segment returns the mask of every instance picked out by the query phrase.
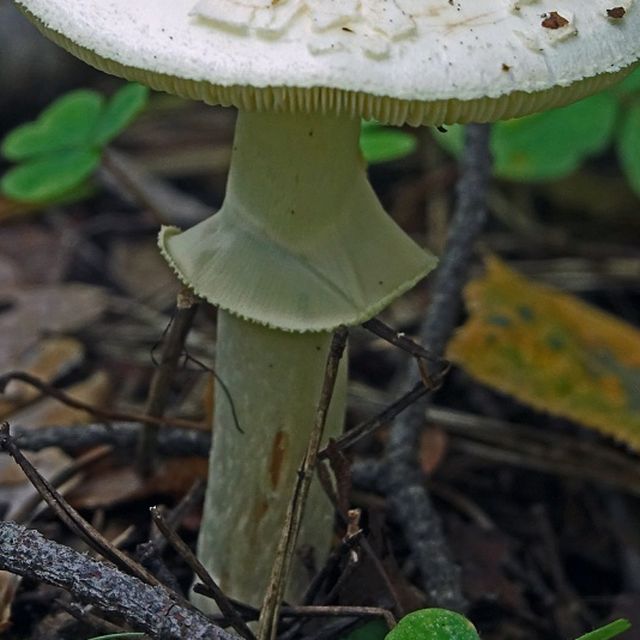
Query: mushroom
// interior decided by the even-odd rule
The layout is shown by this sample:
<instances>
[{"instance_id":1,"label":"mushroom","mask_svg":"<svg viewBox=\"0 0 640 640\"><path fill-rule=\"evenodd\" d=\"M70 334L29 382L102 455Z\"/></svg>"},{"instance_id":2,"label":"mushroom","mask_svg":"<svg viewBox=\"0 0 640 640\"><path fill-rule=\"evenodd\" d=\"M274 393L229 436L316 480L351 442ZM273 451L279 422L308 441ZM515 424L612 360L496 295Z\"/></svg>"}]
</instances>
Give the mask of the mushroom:
<instances>
[{"instance_id":1,"label":"mushroom","mask_svg":"<svg viewBox=\"0 0 640 640\"><path fill-rule=\"evenodd\" d=\"M359 118L414 125L497 120L569 103L620 80L640 57L640 8L631 0L623 0L624 19L612 20L603 0L557 0L552 6L541 0L149 0L16 0L24 12L54 41L95 67L157 89L215 104L236 106L239 112L226 198L220 212L184 233L169 227L160 234L160 248L180 279L202 297L219 307L216 370L229 393L217 393L209 483L199 543L199 557L229 595L253 604L259 603L269 574L289 493L305 446L321 384L330 334L339 325L355 325L375 315L434 268L435 259L420 249L387 217L368 183L358 147ZM313 546L321 559L331 537L331 506L318 491L308 506L302 542ZM346 373L344 369L332 405L329 432L335 435L343 425Z\"/></svg>"}]
</instances>

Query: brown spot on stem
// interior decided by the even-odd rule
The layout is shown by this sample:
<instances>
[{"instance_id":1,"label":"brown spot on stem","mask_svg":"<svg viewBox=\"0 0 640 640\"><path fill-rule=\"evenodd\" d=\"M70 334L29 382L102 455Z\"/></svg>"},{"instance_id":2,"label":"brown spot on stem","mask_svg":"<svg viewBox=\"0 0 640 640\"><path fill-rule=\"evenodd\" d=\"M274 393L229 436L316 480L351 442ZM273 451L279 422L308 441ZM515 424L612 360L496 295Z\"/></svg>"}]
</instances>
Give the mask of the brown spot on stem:
<instances>
[{"instance_id":1,"label":"brown spot on stem","mask_svg":"<svg viewBox=\"0 0 640 640\"><path fill-rule=\"evenodd\" d=\"M283 431L279 431L276 435L273 441L269 467L269 475L272 489L275 490L278 486L281 479L284 460L288 449L288 434Z\"/></svg>"}]
</instances>

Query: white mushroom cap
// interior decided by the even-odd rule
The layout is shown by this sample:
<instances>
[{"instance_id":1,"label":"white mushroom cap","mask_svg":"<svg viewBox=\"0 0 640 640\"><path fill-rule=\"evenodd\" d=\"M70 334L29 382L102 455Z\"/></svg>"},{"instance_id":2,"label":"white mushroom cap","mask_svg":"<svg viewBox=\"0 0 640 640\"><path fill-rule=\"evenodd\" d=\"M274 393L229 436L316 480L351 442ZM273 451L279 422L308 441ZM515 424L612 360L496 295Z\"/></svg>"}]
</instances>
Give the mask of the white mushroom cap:
<instances>
[{"instance_id":1,"label":"white mushroom cap","mask_svg":"<svg viewBox=\"0 0 640 640\"><path fill-rule=\"evenodd\" d=\"M408 122L412 124L495 120L569 102L610 84L640 58L640 3L628 0L363 0L17 0L18 4L58 43L103 70L151 85L156 88L216 104L235 105L244 109L311 110L359 115L397 124Z\"/></svg>"}]
</instances>

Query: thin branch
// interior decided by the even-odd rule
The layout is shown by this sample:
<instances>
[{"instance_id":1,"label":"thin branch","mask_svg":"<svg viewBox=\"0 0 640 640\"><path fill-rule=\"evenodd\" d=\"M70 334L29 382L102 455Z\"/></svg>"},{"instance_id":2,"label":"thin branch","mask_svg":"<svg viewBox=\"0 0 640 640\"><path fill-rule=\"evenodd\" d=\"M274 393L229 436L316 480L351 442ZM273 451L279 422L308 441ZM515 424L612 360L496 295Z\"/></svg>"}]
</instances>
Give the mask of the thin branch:
<instances>
[{"instance_id":1,"label":"thin branch","mask_svg":"<svg viewBox=\"0 0 640 640\"><path fill-rule=\"evenodd\" d=\"M452 435L452 447L468 450L474 455L551 473L584 479L610 485L635 495L640 495L640 474L634 459L597 441L577 441L557 433L542 433L537 429L521 424L505 422L447 408L433 406L426 409L426 419L437 423ZM22 451L38 451L48 447L57 447L70 454L77 454L94 447L108 445L120 450L131 451L135 446L140 424L119 422L108 425L92 423L75 426L50 426L34 429L12 425L13 439ZM165 457L207 457L210 446L211 435L209 431L166 427L159 432L158 452ZM406 396L384 410L392 414L386 418L384 412L349 431L336 441L340 450L345 450L377 429L389 424L396 415L417 399ZM357 462L358 475L365 473L370 478L377 475L376 482L364 481L364 486L380 488L384 465L372 460L367 462L367 468ZM420 397L429 392L418 382L412 391ZM326 460L326 449L320 449L319 457ZM476 441L486 444L472 451Z\"/></svg>"},{"instance_id":2,"label":"thin branch","mask_svg":"<svg viewBox=\"0 0 640 640\"><path fill-rule=\"evenodd\" d=\"M393 345L417 358L422 358L433 363L446 365L447 361L442 358L435 355L413 340L407 337L404 333L395 331L392 327L388 326L377 318L374 318L363 323L362 327Z\"/></svg>"},{"instance_id":3,"label":"thin branch","mask_svg":"<svg viewBox=\"0 0 640 640\"><path fill-rule=\"evenodd\" d=\"M420 572L422 585L433 605L464 611L467 605L461 589L459 568L452 561L439 518L431 503L417 457L419 443L429 399L425 396L411 406L392 426L386 454L387 467L385 477L387 498L405 536L413 558ZM491 169L489 146L490 128L486 125L469 125L467 129L461 176L457 191L458 198L445 251L435 275L431 301L420 334L420 340L435 357L442 357L448 340L454 329L460 309L462 288L466 282L476 243L486 221L486 201Z\"/></svg>"},{"instance_id":4,"label":"thin branch","mask_svg":"<svg viewBox=\"0 0 640 640\"><path fill-rule=\"evenodd\" d=\"M150 511L153 521L160 531L175 550L183 559L208 589L223 615L227 618L231 626L246 640L255 640L255 636L238 613L235 608L215 581L195 555L173 528L167 522L156 507L152 507Z\"/></svg>"},{"instance_id":5,"label":"thin branch","mask_svg":"<svg viewBox=\"0 0 640 640\"><path fill-rule=\"evenodd\" d=\"M352 606L337 606L299 606L283 607L281 610L281 617L307 617L311 618L320 617L345 617L352 616L362 618L383 618L389 629L393 629L397 625L396 620L392 613L386 609L378 607Z\"/></svg>"},{"instance_id":6,"label":"thin branch","mask_svg":"<svg viewBox=\"0 0 640 640\"><path fill-rule=\"evenodd\" d=\"M169 224L188 227L210 216L212 212L210 208L196 198L186 194L172 186L170 182L159 178L143 168L135 159L126 154L108 147L103 153L103 163L98 175L109 186L114 183L119 189L131 197L139 207L151 210L162 224Z\"/></svg>"},{"instance_id":7,"label":"thin branch","mask_svg":"<svg viewBox=\"0 0 640 640\"><path fill-rule=\"evenodd\" d=\"M357 534L343 539L339 547L332 551L329 557L324 565L313 578L306 590L301 602L305 605L311 605L316 601L321 589L331 574L335 572L342 561L358 544L364 532L360 531Z\"/></svg>"},{"instance_id":8,"label":"thin branch","mask_svg":"<svg viewBox=\"0 0 640 640\"><path fill-rule=\"evenodd\" d=\"M183 606L175 601L164 588L151 586L104 563L94 560L63 545L46 539L37 532L11 522L0 522L0 569L67 590L80 601L92 604L100 610L121 616L135 629L142 631L159 640L237 640L237 636L227 632L211 622L200 612Z\"/></svg>"},{"instance_id":9,"label":"thin branch","mask_svg":"<svg viewBox=\"0 0 640 640\"><path fill-rule=\"evenodd\" d=\"M21 468L27 477L58 518L91 547L104 557L144 582L156 586L161 586L156 578L123 552L116 548L77 512L74 508L70 506L53 486L42 476L22 453L13 440L10 434L9 424L5 422L0 427L0 450L7 452Z\"/></svg>"},{"instance_id":10,"label":"thin branch","mask_svg":"<svg viewBox=\"0 0 640 640\"><path fill-rule=\"evenodd\" d=\"M176 577L166 564L163 554L168 542L156 526L152 525L149 539L145 542L136 545L135 557L143 566L151 571L167 586L177 592L182 592ZM193 510L197 504L201 503L205 490L206 482L202 479L197 479L189 490L180 500L165 516L166 520L173 529L179 527L186 514Z\"/></svg>"},{"instance_id":11,"label":"thin branch","mask_svg":"<svg viewBox=\"0 0 640 640\"><path fill-rule=\"evenodd\" d=\"M168 513L163 515L168 525L173 529L177 529L180 525L187 514L194 510L197 505L201 504L205 493L206 483L204 479L198 479L193 484L187 493L181 499L178 504L171 509ZM155 528L150 536L150 542L156 546L159 551L163 551L168 541L164 535ZM206 452L200 454L206 456Z\"/></svg>"},{"instance_id":12,"label":"thin branch","mask_svg":"<svg viewBox=\"0 0 640 640\"><path fill-rule=\"evenodd\" d=\"M0 376L0 393L4 393L7 385L13 380L17 380L32 386L47 395L72 408L80 410L108 422L113 421L138 422L147 424L176 426L182 428L201 429L202 425L191 421L175 418L164 419L133 412L112 411L95 406L76 399L53 386L26 372L18 371L12 371Z\"/></svg>"},{"instance_id":13,"label":"thin branch","mask_svg":"<svg viewBox=\"0 0 640 640\"><path fill-rule=\"evenodd\" d=\"M418 400L431 391L420 381L413 386L411 390L370 420L365 421L351 429L335 440L333 444L338 450L344 450L352 446L378 429L388 424L398 415ZM324 459L328 457L328 451L326 446L319 451L319 459Z\"/></svg>"},{"instance_id":14,"label":"thin branch","mask_svg":"<svg viewBox=\"0 0 640 640\"><path fill-rule=\"evenodd\" d=\"M397 622L391 611L380 607L328 605L299 605L297 606L281 606L279 612L280 618L307 618L330 617L383 618L389 629L395 628ZM193 586L195 592L206 597L214 598L212 592L203 584L198 583ZM242 616L247 621L252 621L258 618L258 610L248 606ZM215 620L228 622L224 615L215 616Z\"/></svg>"},{"instance_id":15,"label":"thin branch","mask_svg":"<svg viewBox=\"0 0 640 640\"><path fill-rule=\"evenodd\" d=\"M193 294L184 287L178 294L175 313L167 329L163 341L159 365L155 370L151 383L145 411L146 415L156 418L163 418L170 396L170 390L187 337L192 326L198 309L198 303ZM147 476L152 473L157 461L157 453L159 425L148 423L143 426L137 448L137 467L141 474Z\"/></svg>"},{"instance_id":16,"label":"thin branch","mask_svg":"<svg viewBox=\"0 0 640 640\"><path fill-rule=\"evenodd\" d=\"M329 350L322 389L313 427L305 456L298 473L298 479L295 486L280 539L272 572L260 615L258 635L259 640L274 640L276 636L280 605L287 582L311 482L315 474L315 469L330 403L332 397L341 358L345 349L348 333L347 328L341 327L335 331Z\"/></svg>"},{"instance_id":17,"label":"thin branch","mask_svg":"<svg viewBox=\"0 0 640 640\"><path fill-rule=\"evenodd\" d=\"M102 446L93 448L64 466L49 478L49 482L53 487L57 488L70 480L85 469L108 457L114 451L110 446ZM30 523L36 510L42 499L42 497L37 491L21 504L19 508L15 510L11 509L6 517L14 521L26 524Z\"/></svg>"}]
</instances>

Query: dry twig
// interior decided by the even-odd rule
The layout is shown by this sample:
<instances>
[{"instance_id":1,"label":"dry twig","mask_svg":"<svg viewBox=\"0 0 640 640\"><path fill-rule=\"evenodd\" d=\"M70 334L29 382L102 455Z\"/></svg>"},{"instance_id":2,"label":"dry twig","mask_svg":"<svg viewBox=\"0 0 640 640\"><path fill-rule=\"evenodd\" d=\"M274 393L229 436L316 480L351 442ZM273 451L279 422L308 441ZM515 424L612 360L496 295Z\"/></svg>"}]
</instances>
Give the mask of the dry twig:
<instances>
[{"instance_id":1,"label":"dry twig","mask_svg":"<svg viewBox=\"0 0 640 640\"><path fill-rule=\"evenodd\" d=\"M278 547L272 572L260 615L258 635L259 640L272 640L276 637L281 599L285 589L310 486L314 476L318 453L324 430L327 415L337 376L340 361L345 348L348 335L347 329L343 327L337 329L332 340L327 361L324 380L315 420L305 457L301 464Z\"/></svg>"},{"instance_id":2,"label":"dry twig","mask_svg":"<svg viewBox=\"0 0 640 640\"><path fill-rule=\"evenodd\" d=\"M432 506L417 459L420 435L424 424L424 415L429 402L426 396L417 402L393 424L387 449L385 482L387 497L404 533L413 557L420 571L422 584L432 604L462 611L466 610L466 602L462 593L458 567L452 562L439 518ZM469 125L467 131L462 171L457 190L458 199L445 251L435 275L431 302L420 333L420 338L433 356L442 357L447 342L455 326L460 308L462 289L467 279L476 241L484 226L486 218L486 201L491 169L489 146L489 127L485 125Z\"/></svg>"},{"instance_id":3,"label":"dry twig","mask_svg":"<svg viewBox=\"0 0 640 640\"><path fill-rule=\"evenodd\" d=\"M237 636L227 632L211 622L201 613L176 602L163 587L153 587L106 564L89 558L63 545L46 539L37 532L11 522L1 522L0 527L0 569L65 589L80 600L94 605L100 610L121 616L134 628L142 631L159 640L237 640Z\"/></svg>"},{"instance_id":4,"label":"dry twig","mask_svg":"<svg viewBox=\"0 0 640 640\"><path fill-rule=\"evenodd\" d=\"M208 589L223 615L240 635L247 640L255 640L255 636L243 620L234 607L215 581L195 555L178 534L167 522L156 507L152 507L150 511L153 521L163 535Z\"/></svg>"},{"instance_id":5,"label":"dry twig","mask_svg":"<svg viewBox=\"0 0 640 640\"><path fill-rule=\"evenodd\" d=\"M21 468L27 477L57 517L92 548L104 557L140 580L154 586L160 586L160 582L140 565L106 539L72 507L64 499L54 487L42 476L22 453L11 437L9 424L5 422L0 427L0 450L4 451L10 455Z\"/></svg>"},{"instance_id":6,"label":"dry twig","mask_svg":"<svg viewBox=\"0 0 640 640\"><path fill-rule=\"evenodd\" d=\"M167 425L190 429L201 429L202 425L191 421L175 418L163 419L139 413L107 410L76 399L51 385L26 372L18 371L12 371L0 376L0 393L3 393L9 382L17 380L32 386L36 388L44 394L51 397L72 408L80 410L108 422L113 421L136 422L160 426Z\"/></svg>"},{"instance_id":7,"label":"dry twig","mask_svg":"<svg viewBox=\"0 0 640 640\"><path fill-rule=\"evenodd\" d=\"M184 287L177 296L176 310L164 336L159 364L154 373L151 383L145 413L149 416L156 418L163 418L170 395L170 389L174 379L179 360L183 352L186 340L193 323L198 308L198 304L193 294ZM157 446L159 425L148 423L143 426L138 444L137 455L137 469L144 475L149 476L154 469L157 459Z\"/></svg>"}]
</instances>

